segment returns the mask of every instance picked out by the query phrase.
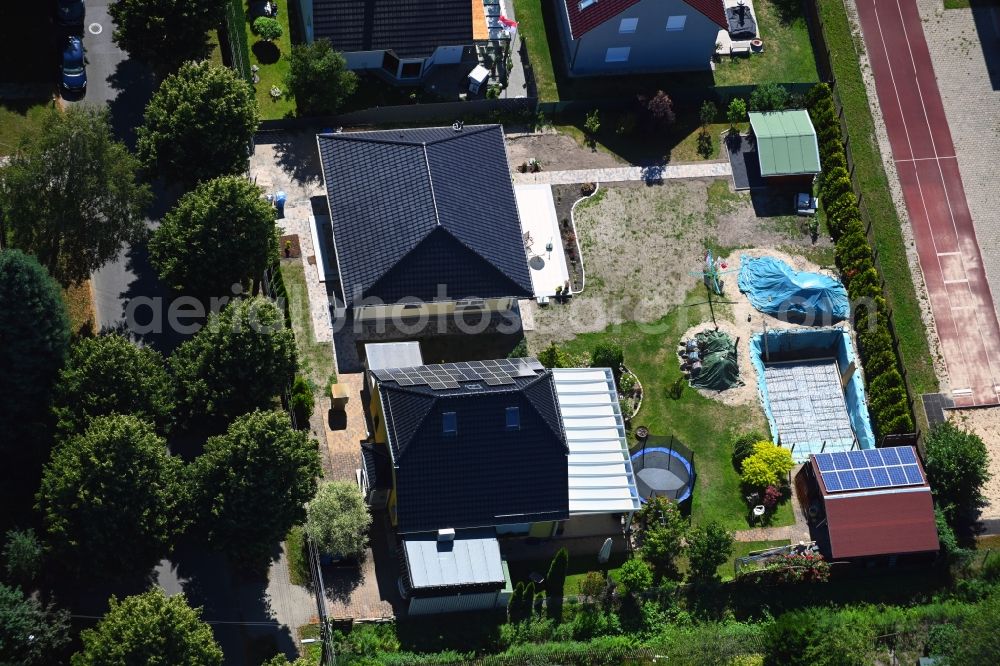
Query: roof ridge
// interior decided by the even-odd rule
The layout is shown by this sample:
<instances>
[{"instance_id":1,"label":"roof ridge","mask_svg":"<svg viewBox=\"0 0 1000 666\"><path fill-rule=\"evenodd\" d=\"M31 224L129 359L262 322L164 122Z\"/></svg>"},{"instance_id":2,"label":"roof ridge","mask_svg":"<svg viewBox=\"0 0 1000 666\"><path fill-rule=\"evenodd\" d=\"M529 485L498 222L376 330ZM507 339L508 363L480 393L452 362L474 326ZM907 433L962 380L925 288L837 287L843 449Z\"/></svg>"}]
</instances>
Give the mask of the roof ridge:
<instances>
[{"instance_id":1,"label":"roof ridge","mask_svg":"<svg viewBox=\"0 0 1000 666\"><path fill-rule=\"evenodd\" d=\"M443 226L441 222L440 213L438 208L432 169L429 160L427 150L427 142L422 142L421 147L423 152L424 162L426 169L430 192L433 205L436 224L439 227Z\"/></svg>"},{"instance_id":2,"label":"roof ridge","mask_svg":"<svg viewBox=\"0 0 1000 666\"><path fill-rule=\"evenodd\" d=\"M439 219L438 229L439 228L446 233L456 242L495 269L505 279L510 283L517 287L521 287L515 280L497 267L492 260L486 257L480 252L463 241L457 236L452 231L447 225L441 224ZM433 197L433 183L431 189ZM430 236L429 232L425 238Z\"/></svg>"},{"instance_id":3,"label":"roof ridge","mask_svg":"<svg viewBox=\"0 0 1000 666\"><path fill-rule=\"evenodd\" d=\"M429 145L434 145L446 142L451 140L484 132L499 126L494 124L465 126L460 130L448 135L429 141L408 140L401 137L407 132L414 131L449 129L445 127L406 128L398 129L376 130L368 130L357 132L325 132L318 135L321 139L375 143L405 146L420 147L425 149ZM394 132L398 138L384 138L376 135L392 135Z\"/></svg>"},{"instance_id":4,"label":"roof ridge","mask_svg":"<svg viewBox=\"0 0 1000 666\"><path fill-rule=\"evenodd\" d=\"M522 387L521 391L525 396L526 401L530 404L540 419L545 423L547 428L562 442L564 450L568 453L569 449L568 441L562 418L560 405L555 387L555 378L551 368L546 368L545 371L537 375L533 380L528 382ZM559 431L553 429L546 418L531 399L525 392L547 378L551 378L549 385L552 399L556 409L556 417L559 423Z\"/></svg>"},{"instance_id":5,"label":"roof ridge","mask_svg":"<svg viewBox=\"0 0 1000 666\"><path fill-rule=\"evenodd\" d=\"M418 396L426 400L428 404L427 408L412 431L407 441L403 442L397 441L395 447L398 451L400 460L404 457L410 443L423 426L437 401L438 397L434 395L429 395L425 392L413 390L413 387L403 387L394 382L391 386L379 381L379 388L387 391L394 391L400 393L405 393ZM386 409L389 413L386 419L387 427L390 421L395 422L391 417L391 401L387 401ZM394 463L398 464L399 460L392 459ZM393 426L393 435L395 435L395 426Z\"/></svg>"}]
</instances>

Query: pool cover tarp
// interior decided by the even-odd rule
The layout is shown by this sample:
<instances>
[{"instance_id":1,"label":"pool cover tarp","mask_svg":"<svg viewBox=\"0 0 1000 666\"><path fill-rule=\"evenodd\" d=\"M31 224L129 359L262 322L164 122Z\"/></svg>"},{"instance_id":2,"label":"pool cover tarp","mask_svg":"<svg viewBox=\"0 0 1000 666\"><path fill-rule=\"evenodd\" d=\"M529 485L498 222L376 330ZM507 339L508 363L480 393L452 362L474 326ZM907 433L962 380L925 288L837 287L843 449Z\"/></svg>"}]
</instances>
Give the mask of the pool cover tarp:
<instances>
[{"instance_id":1,"label":"pool cover tarp","mask_svg":"<svg viewBox=\"0 0 1000 666\"><path fill-rule=\"evenodd\" d=\"M744 384L739 378L738 360L734 340L728 335L721 331L705 331L694 336L699 343L702 365L702 369L690 382L691 387L720 391Z\"/></svg>"},{"instance_id":2,"label":"pool cover tarp","mask_svg":"<svg viewBox=\"0 0 1000 666\"><path fill-rule=\"evenodd\" d=\"M747 295L751 303L757 310L789 321L811 323L818 325L828 324L847 319L850 313L849 297L843 284L838 279L817 273L795 271L784 262L772 257L755 258L742 254L738 282L739 290Z\"/></svg>"}]
</instances>

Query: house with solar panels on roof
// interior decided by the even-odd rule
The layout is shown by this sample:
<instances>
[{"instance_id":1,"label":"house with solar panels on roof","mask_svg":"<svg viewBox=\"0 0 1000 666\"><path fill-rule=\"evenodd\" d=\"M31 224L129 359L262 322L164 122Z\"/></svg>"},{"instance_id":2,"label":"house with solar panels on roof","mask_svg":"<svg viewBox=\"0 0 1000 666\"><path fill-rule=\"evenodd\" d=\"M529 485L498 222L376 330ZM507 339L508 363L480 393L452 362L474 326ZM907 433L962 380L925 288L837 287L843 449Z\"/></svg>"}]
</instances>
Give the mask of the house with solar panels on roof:
<instances>
[{"instance_id":1,"label":"house with solar panels on roof","mask_svg":"<svg viewBox=\"0 0 1000 666\"><path fill-rule=\"evenodd\" d=\"M516 300L534 296L519 213L512 183L503 130L500 125L456 126L450 127L319 134L317 138L329 212L329 225L317 235L332 248L320 259L336 302L336 315L359 322L358 338L394 337L394 322L430 322L418 330L408 326L404 336L454 333L459 320L500 324L518 323L511 330L520 330Z\"/></svg>"},{"instance_id":2,"label":"house with solar panels on roof","mask_svg":"<svg viewBox=\"0 0 1000 666\"><path fill-rule=\"evenodd\" d=\"M531 358L423 365L418 346L411 343L368 343L366 385L371 394L369 408L374 434L370 442L362 444L358 474L362 491L374 510L385 508L401 542L401 589L411 615L505 606L511 592L505 552L507 543L522 543L525 537L541 540L558 539L572 550L573 537L612 537L616 548L624 549L623 528L640 505L611 369L547 369Z\"/></svg>"},{"instance_id":3,"label":"house with solar panels on roof","mask_svg":"<svg viewBox=\"0 0 1000 666\"><path fill-rule=\"evenodd\" d=\"M562 45L568 71L571 76L586 76L664 71L688 71L709 70L720 29L727 30L728 26L723 0L555 0Z\"/></svg>"},{"instance_id":4,"label":"house with solar panels on roof","mask_svg":"<svg viewBox=\"0 0 1000 666\"><path fill-rule=\"evenodd\" d=\"M334 49L343 53L349 70L375 72L391 81L417 83L438 65L458 64L468 57L475 61L474 45L507 38L497 20L500 13L500 2L495 0L296 0L303 35L307 44L319 39L328 39Z\"/></svg>"},{"instance_id":5,"label":"house with solar panels on roof","mask_svg":"<svg viewBox=\"0 0 1000 666\"><path fill-rule=\"evenodd\" d=\"M934 557L939 547L931 490L915 449L909 446L812 454L796 478L797 494L804 505L812 536L824 557L831 560L849 560L895 564L900 557Z\"/></svg>"}]
</instances>

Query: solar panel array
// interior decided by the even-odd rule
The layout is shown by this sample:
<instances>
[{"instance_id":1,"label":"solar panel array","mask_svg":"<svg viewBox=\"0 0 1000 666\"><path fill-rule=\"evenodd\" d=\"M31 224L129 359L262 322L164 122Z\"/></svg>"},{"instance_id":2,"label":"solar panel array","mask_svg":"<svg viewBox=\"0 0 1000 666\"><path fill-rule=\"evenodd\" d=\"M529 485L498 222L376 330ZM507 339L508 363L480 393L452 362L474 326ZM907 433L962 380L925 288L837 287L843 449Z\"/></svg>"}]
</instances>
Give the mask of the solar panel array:
<instances>
[{"instance_id":1,"label":"solar panel array","mask_svg":"<svg viewBox=\"0 0 1000 666\"><path fill-rule=\"evenodd\" d=\"M513 384L516 377L531 377L544 368L535 358L505 359L428 365L406 368L377 369L373 371L379 381L394 381L401 386L427 386L435 390L459 389L462 382L483 382L490 386L497 386Z\"/></svg>"},{"instance_id":2,"label":"solar panel array","mask_svg":"<svg viewBox=\"0 0 1000 666\"><path fill-rule=\"evenodd\" d=\"M833 492L882 489L923 484L925 480L912 447L891 447L879 449L855 450L844 452L823 453L815 455L816 463L828 491Z\"/></svg>"}]
</instances>

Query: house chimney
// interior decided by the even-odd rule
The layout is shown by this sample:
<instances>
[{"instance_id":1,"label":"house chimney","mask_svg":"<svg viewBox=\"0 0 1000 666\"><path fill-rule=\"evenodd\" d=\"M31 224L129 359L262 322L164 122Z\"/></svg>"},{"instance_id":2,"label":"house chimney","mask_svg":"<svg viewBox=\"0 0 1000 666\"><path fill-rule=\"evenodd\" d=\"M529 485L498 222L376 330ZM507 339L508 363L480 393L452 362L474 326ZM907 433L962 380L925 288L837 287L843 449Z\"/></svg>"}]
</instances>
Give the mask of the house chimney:
<instances>
[{"instance_id":1,"label":"house chimney","mask_svg":"<svg viewBox=\"0 0 1000 666\"><path fill-rule=\"evenodd\" d=\"M454 541L455 537L455 532L454 528L444 528L438 530L437 537L437 542L449 542Z\"/></svg>"}]
</instances>

